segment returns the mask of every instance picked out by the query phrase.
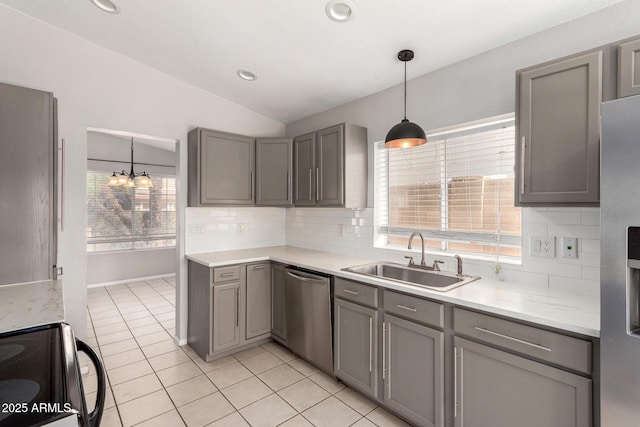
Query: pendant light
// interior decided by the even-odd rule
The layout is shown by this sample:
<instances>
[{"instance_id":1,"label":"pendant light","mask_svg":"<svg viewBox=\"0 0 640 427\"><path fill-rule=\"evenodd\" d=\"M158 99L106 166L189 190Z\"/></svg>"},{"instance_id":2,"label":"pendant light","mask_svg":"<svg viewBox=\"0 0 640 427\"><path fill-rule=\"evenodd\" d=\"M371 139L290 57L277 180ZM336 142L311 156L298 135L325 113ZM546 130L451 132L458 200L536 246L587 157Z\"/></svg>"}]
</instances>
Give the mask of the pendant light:
<instances>
[{"instance_id":1,"label":"pendant light","mask_svg":"<svg viewBox=\"0 0 640 427\"><path fill-rule=\"evenodd\" d=\"M402 121L390 129L385 138L385 147L390 148L409 148L427 143L426 135L422 128L418 125L409 121L406 117L406 63L414 58L414 52L411 50L403 50L398 53L398 59L403 62L405 66L404 83L404 117Z\"/></svg>"},{"instance_id":2,"label":"pendant light","mask_svg":"<svg viewBox=\"0 0 640 427\"><path fill-rule=\"evenodd\" d=\"M134 152L133 141L133 137L131 140L131 158L130 171L128 175L123 169L120 173L113 171L113 175L109 178L108 185L113 186L133 187L148 188L153 187L153 184L149 175L144 171L141 173L135 173L134 169L133 150Z\"/></svg>"}]
</instances>

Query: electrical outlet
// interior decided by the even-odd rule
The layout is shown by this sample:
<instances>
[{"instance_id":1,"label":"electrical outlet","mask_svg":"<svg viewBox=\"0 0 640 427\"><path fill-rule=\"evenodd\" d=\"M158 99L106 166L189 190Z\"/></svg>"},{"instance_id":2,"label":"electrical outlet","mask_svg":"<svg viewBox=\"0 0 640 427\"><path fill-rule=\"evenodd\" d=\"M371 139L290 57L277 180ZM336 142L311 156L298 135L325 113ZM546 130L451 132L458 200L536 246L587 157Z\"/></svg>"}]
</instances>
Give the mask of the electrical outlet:
<instances>
[{"instance_id":1,"label":"electrical outlet","mask_svg":"<svg viewBox=\"0 0 640 427\"><path fill-rule=\"evenodd\" d=\"M530 239L530 255L534 256L554 258L555 256L555 236L549 236L533 237L533 235Z\"/></svg>"},{"instance_id":2,"label":"electrical outlet","mask_svg":"<svg viewBox=\"0 0 640 427\"><path fill-rule=\"evenodd\" d=\"M244 223L237 223L236 226L236 230L237 234L244 234L245 228Z\"/></svg>"},{"instance_id":3,"label":"electrical outlet","mask_svg":"<svg viewBox=\"0 0 640 427\"><path fill-rule=\"evenodd\" d=\"M338 224L338 234L339 238L344 238L345 236L345 225L343 224Z\"/></svg>"},{"instance_id":4,"label":"electrical outlet","mask_svg":"<svg viewBox=\"0 0 640 427\"><path fill-rule=\"evenodd\" d=\"M578 257L577 247L578 243L577 238L565 237L561 237L561 254L562 258L574 259Z\"/></svg>"},{"instance_id":5,"label":"electrical outlet","mask_svg":"<svg viewBox=\"0 0 640 427\"><path fill-rule=\"evenodd\" d=\"M205 233L205 225L203 224L192 224L190 225L189 226L189 235L193 236L198 235L204 235Z\"/></svg>"}]
</instances>

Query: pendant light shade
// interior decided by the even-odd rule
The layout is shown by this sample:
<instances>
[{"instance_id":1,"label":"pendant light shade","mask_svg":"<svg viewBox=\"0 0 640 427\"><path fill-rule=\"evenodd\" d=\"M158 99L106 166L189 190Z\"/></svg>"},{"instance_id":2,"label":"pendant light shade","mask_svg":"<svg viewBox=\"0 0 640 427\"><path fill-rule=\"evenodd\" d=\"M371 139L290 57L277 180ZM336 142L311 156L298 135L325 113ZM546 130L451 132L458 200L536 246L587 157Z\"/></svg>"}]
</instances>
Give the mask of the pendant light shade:
<instances>
[{"instance_id":1,"label":"pendant light shade","mask_svg":"<svg viewBox=\"0 0 640 427\"><path fill-rule=\"evenodd\" d=\"M150 188L154 186L149 175L146 171L137 174L134 170L134 161L133 154L134 150L133 141L133 137L131 140L131 156L130 171L128 174L123 170L119 174L113 171L113 175L109 178L108 185L113 187Z\"/></svg>"},{"instance_id":2,"label":"pendant light shade","mask_svg":"<svg viewBox=\"0 0 640 427\"><path fill-rule=\"evenodd\" d=\"M385 138L385 147L390 148L407 148L425 144L427 141L425 131L418 125L409 121L406 117L406 63L414 58L414 52L410 50L403 50L398 53L398 59L405 63L404 90L404 117L402 121L390 129Z\"/></svg>"}]
</instances>

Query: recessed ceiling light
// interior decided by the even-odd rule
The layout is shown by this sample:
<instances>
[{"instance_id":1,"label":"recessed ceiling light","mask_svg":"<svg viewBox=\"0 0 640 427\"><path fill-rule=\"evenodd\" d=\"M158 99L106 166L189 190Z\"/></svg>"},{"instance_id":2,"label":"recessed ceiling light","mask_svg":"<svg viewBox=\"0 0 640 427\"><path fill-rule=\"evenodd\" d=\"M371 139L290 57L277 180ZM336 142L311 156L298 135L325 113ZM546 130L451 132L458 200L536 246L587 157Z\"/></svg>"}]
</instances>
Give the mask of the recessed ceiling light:
<instances>
[{"instance_id":1,"label":"recessed ceiling light","mask_svg":"<svg viewBox=\"0 0 640 427\"><path fill-rule=\"evenodd\" d=\"M97 7L103 11L113 14L118 14L120 11L119 7L113 2L110 0L91 0L92 3Z\"/></svg>"},{"instance_id":2,"label":"recessed ceiling light","mask_svg":"<svg viewBox=\"0 0 640 427\"><path fill-rule=\"evenodd\" d=\"M353 17L353 6L348 2L340 0L332 0L327 3L325 10L328 17L334 21L339 22L345 22L351 20Z\"/></svg>"},{"instance_id":3,"label":"recessed ceiling light","mask_svg":"<svg viewBox=\"0 0 640 427\"><path fill-rule=\"evenodd\" d=\"M257 79L257 76L253 73L249 71L245 70L239 70L238 69L237 74L241 79L249 81L253 81Z\"/></svg>"}]
</instances>

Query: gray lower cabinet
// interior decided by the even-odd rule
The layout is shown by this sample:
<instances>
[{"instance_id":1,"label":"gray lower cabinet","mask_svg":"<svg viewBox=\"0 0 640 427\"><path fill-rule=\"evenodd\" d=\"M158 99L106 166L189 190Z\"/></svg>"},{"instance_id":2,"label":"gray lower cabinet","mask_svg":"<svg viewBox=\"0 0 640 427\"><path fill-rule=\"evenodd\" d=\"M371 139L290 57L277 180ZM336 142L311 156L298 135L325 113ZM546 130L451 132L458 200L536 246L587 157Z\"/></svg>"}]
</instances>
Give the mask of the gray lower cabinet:
<instances>
[{"instance_id":1,"label":"gray lower cabinet","mask_svg":"<svg viewBox=\"0 0 640 427\"><path fill-rule=\"evenodd\" d=\"M618 98L640 94L640 39L636 39L638 38L618 44Z\"/></svg>"},{"instance_id":2,"label":"gray lower cabinet","mask_svg":"<svg viewBox=\"0 0 640 427\"><path fill-rule=\"evenodd\" d=\"M270 263L265 263L246 265L246 339L249 339L270 334L271 330L271 270Z\"/></svg>"},{"instance_id":3,"label":"gray lower cabinet","mask_svg":"<svg viewBox=\"0 0 640 427\"><path fill-rule=\"evenodd\" d=\"M378 398L378 372L377 353L378 343L377 336L378 314L377 310L339 299L334 299L334 374L352 386L373 397Z\"/></svg>"},{"instance_id":4,"label":"gray lower cabinet","mask_svg":"<svg viewBox=\"0 0 640 427\"><path fill-rule=\"evenodd\" d=\"M206 129L198 128L188 132L188 163L189 177L188 196L189 206L242 205L254 205L254 190L255 142L254 138Z\"/></svg>"},{"instance_id":5,"label":"gray lower cabinet","mask_svg":"<svg viewBox=\"0 0 640 427\"><path fill-rule=\"evenodd\" d=\"M293 202L292 195L293 151L293 144L291 139L256 139L256 206L292 206Z\"/></svg>"},{"instance_id":6,"label":"gray lower cabinet","mask_svg":"<svg viewBox=\"0 0 640 427\"><path fill-rule=\"evenodd\" d=\"M287 339L286 324L285 285L285 267L280 264L272 264L272 278L271 299L272 303L271 310L271 333L277 340L285 344Z\"/></svg>"},{"instance_id":7,"label":"gray lower cabinet","mask_svg":"<svg viewBox=\"0 0 640 427\"><path fill-rule=\"evenodd\" d=\"M234 347L240 343L239 317L239 308L240 282L232 282L225 284L212 284L212 300L211 304L212 308L211 347L210 352L213 353Z\"/></svg>"},{"instance_id":8,"label":"gray lower cabinet","mask_svg":"<svg viewBox=\"0 0 640 427\"><path fill-rule=\"evenodd\" d=\"M477 343L456 337L454 341L456 351L455 376L456 403L455 427L538 427L542 426L565 427L587 427L592 425L591 416L591 393L592 381L587 378Z\"/></svg>"},{"instance_id":9,"label":"gray lower cabinet","mask_svg":"<svg viewBox=\"0 0 640 427\"><path fill-rule=\"evenodd\" d=\"M444 426L444 370L443 353L444 333L428 327L384 313L383 332L383 360L384 404L416 424L422 426Z\"/></svg>"},{"instance_id":10,"label":"gray lower cabinet","mask_svg":"<svg viewBox=\"0 0 640 427\"><path fill-rule=\"evenodd\" d=\"M366 128L344 123L297 137L293 139L294 149L294 163L293 202L295 206L324 206L354 208L362 208L367 206L367 133Z\"/></svg>"},{"instance_id":11,"label":"gray lower cabinet","mask_svg":"<svg viewBox=\"0 0 640 427\"><path fill-rule=\"evenodd\" d=\"M516 111L516 204L526 206L599 205L599 114L603 93L603 60L608 51L599 49L537 66L517 72Z\"/></svg>"}]
</instances>

